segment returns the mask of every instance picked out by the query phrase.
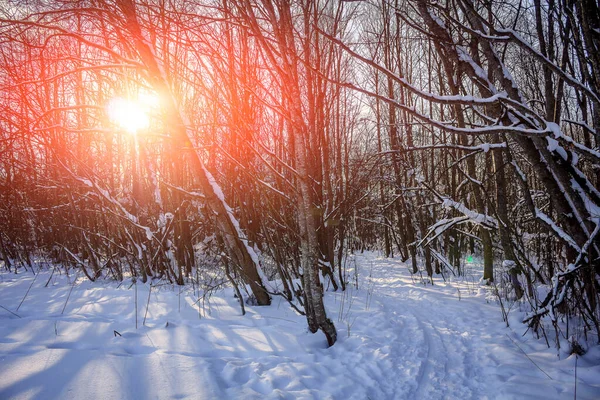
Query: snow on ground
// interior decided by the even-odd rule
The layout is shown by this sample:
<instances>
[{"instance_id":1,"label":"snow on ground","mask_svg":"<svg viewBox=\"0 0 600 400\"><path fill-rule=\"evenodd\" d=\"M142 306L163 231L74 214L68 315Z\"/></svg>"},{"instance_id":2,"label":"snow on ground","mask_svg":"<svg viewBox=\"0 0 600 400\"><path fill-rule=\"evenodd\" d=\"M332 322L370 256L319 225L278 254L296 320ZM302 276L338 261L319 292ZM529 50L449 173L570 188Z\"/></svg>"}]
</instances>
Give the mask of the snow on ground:
<instances>
[{"instance_id":1,"label":"snow on ground","mask_svg":"<svg viewBox=\"0 0 600 400\"><path fill-rule=\"evenodd\" d=\"M338 328L338 343L327 349L324 335L308 333L304 317L297 315L285 302L276 297L271 307L247 307L247 316L242 316L231 289L221 291L207 302L197 302L192 290L162 284L152 288L148 304L149 284L137 284L138 309L136 330L135 296L136 285L106 281L92 283L80 277L72 287L73 277L55 273L45 288L51 272L41 271L15 317L0 307L0 399L412 399L573 399L575 387L575 355L558 358L555 349L548 349L544 341L523 333L526 329L517 323L517 311L513 311L511 328L505 328L498 304L486 300L486 288L479 286L477 276L446 283L436 276L434 286L423 284L420 277L412 277L400 261L377 258L375 254L351 256L348 291L326 294L327 311ZM600 347L596 346L577 360L577 399L600 399ZM15 312L33 280L33 275L18 275L0 273L0 305Z\"/></svg>"}]
</instances>

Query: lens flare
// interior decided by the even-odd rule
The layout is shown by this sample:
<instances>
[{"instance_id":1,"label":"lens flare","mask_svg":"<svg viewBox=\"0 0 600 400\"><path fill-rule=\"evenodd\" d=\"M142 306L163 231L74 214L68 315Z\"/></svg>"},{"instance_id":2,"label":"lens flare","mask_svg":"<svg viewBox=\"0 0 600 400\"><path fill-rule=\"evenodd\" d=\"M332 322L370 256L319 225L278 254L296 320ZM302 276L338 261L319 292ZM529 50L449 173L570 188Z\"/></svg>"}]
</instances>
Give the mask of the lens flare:
<instances>
[{"instance_id":1,"label":"lens flare","mask_svg":"<svg viewBox=\"0 0 600 400\"><path fill-rule=\"evenodd\" d=\"M149 115L152 109L157 107L158 103L158 97L150 95L144 95L135 100L127 99L119 97L113 98L108 104L107 109L109 120L130 134L136 134L140 131L149 127L150 123Z\"/></svg>"}]
</instances>

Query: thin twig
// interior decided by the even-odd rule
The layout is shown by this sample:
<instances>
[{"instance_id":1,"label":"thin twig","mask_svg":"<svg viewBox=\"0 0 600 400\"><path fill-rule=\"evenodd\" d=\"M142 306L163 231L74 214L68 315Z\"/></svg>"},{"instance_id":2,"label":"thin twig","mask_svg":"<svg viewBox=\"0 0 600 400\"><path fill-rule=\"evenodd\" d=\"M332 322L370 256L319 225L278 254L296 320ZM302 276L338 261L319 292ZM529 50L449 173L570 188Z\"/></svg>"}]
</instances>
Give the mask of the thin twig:
<instances>
[{"instance_id":1,"label":"thin twig","mask_svg":"<svg viewBox=\"0 0 600 400\"><path fill-rule=\"evenodd\" d=\"M1 305L0 304L0 308L1 308L18 317L18 318L22 318L22 317L14 312L13 312Z\"/></svg>"},{"instance_id":2,"label":"thin twig","mask_svg":"<svg viewBox=\"0 0 600 400\"><path fill-rule=\"evenodd\" d=\"M78 276L80 271L78 270L77 272L74 280L69 291L69 293L62 310L61 313L61 315L63 315L66 308L67 304L69 300L74 287L77 282Z\"/></svg>"},{"instance_id":3,"label":"thin twig","mask_svg":"<svg viewBox=\"0 0 600 400\"><path fill-rule=\"evenodd\" d=\"M551 376L539 367L539 365L534 362L520 346L507 334L506 335L523 353L535 366L549 378L552 380L554 380Z\"/></svg>"},{"instance_id":4,"label":"thin twig","mask_svg":"<svg viewBox=\"0 0 600 400\"><path fill-rule=\"evenodd\" d=\"M143 322L143 326L145 326L145 323L149 307L150 299L153 286L151 282L148 296L147 303L144 317Z\"/></svg>"},{"instance_id":5,"label":"thin twig","mask_svg":"<svg viewBox=\"0 0 600 400\"><path fill-rule=\"evenodd\" d=\"M21 306L22 305L36 280L41 270L41 266L40 266L37 273L35 274L34 278L31 283L29 287L19 305L16 310L17 312Z\"/></svg>"}]
</instances>

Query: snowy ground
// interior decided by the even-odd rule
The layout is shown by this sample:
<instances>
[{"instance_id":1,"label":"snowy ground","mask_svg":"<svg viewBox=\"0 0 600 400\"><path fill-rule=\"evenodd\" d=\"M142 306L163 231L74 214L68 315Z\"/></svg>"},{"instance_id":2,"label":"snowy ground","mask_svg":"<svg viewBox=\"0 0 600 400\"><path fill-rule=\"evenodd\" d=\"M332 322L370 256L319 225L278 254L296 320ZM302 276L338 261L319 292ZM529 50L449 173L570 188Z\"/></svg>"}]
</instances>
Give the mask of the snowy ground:
<instances>
[{"instance_id":1,"label":"snowy ground","mask_svg":"<svg viewBox=\"0 0 600 400\"><path fill-rule=\"evenodd\" d=\"M276 298L271 307L248 307L244 318L230 289L213 296L209 303L197 303L190 288L180 294L177 287L163 285L152 289L145 326L143 324L150 285L137 284L139 329L135 329L135 285L105 281L93 284L79 277L69 297L71 279L56 273L45 288L50 272L40 272L16 317L0 307L0 399L215 399L574 399L576 358L546 347L545 342L523 333L525 328L517 323L518 311L513 311L511 329L503 324L498 304L486 301L486 290L478 285L476 277L446 283L438 276L433 287L409 275L407 268L396 260L385 260L368 253L350 260L350 266L358 265L358 280L350 273L350 285L357 281L360 288L326 295L327 310L338 329L339 343L328 349L323 335L307 333L304 317L296 315L285 302ZM577 399L600 399L600 346L595 346L577 360ZM1 273L0 278L0 305L15 312L34 277Z\"/></svg>"}]
</instances>

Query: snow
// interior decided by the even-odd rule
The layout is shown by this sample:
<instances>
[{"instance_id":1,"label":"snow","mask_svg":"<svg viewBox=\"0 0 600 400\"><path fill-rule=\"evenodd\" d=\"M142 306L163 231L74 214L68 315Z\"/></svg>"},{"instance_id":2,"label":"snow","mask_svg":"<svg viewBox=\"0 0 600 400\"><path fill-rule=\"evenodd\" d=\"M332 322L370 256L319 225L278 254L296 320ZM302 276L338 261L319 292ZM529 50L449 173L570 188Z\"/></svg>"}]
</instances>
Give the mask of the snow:
<instances>
[{"instance_id":1,"label":"snow","mask_svg":"<svg viewBox=\"0 0 600 400\"><path fill-rule=\"evenodd\" d=\"M225 289L204 299L189 287L182 288L161 282L149 284L100 280L94 283L62 273L43 270L34 282L31 273L17 275L0 272L0 305L14 311L32 285L16 316L0 308L0 399L118 398L123 399L166 398L189 399L523 399L534 398L555 399L574 398L575 355L561 354L560 358L540 340L525 332L526 327L518 322L522 313L516 308L511 311L511 328L503 324L499 305L489 298L490 288L477 284L482 272L477 265L465 264L469 277L463 278L434 276L435 285L425 285L418 275L412 276L403 263L371 253L352 256L347 264L358 268L349 271L347 292L326 292L326 309L338 328L338 343L327 349L324 335L308 333L304 316L297 315L284 301L275 300L270 307L246 306L247 315L242 317L232 289ZM600 347L596 346L577 359L577 399L596 399L600 397ZM137 292L137 314L134 301Z\"/></svg>"},{"instance_id":2,"label":"snow","mask_svg":"<svg viewBox=\"0 0 600 400\"><path fill-rule=\"evenodd\" d=\"M138 224L138 218L127 211L123 205L111 196L108 191L102 188L88 179L79 177L71 172L72 176L79 181L85 185L99 192L102 197L107 201L112 204L134 225L139 228L143 230L148 240L151 240L155 237L152 231L149 227ZM136 244L135 245L139 250L138 257L141 258L141 251L138 245ZM132 238L132 242L135 242Z\"/></svg>"},{"instance_id":3,"label":"snow","mask_svg":"<svg viewBox=\"0 0 600 400\"><path fill-rule=\"evenodd\" d=\"M442 208L455 209L466 217L472 222L479 225L489 228L496 228L498 224L497 220L494 218L485 214L479 213L469 209L463 204L455 201L447 197L443 197Z\"/></svg>"},{"instance_id":4,"label":"snow","mask_svg":"<svg viewBox=\"0 0 600 400\"><path fill-rule=\"evenodd\" d=\"M482 82L488 82L488 88L493 94L497 91L495 87L489 82L487 74L481 67L478 63L476 63L470 55L467 48L461 46L457 46L456 49L459 60L468 63L471 67L476 76L482 80Z\"/></svg>"},{"instance_id":5,"label":"snow","mask_svg":"<svg viewBox=\"0 0 600 400\"><path fill-rule=\"evenodd\" d=\"M563 141L569 145L582 152L596 159L600 159L600 152L589 148L582 144L575 141L570 137L564 134L563 133L559 125L551 122L547 122L548 129L555 139ZM574 124L582 126L591 132L594 132L594 130L586 124L582 122L569 120L567 118L564 122L576 123ZM576 153L572 152L573 157L572 164L577 166L578 157Z\"/></svg>"},{"instance_id":6,"label":"snow","mask_svg":"<svg viewBox=\"0 0 600 400\"><path fill-rule=\"evenodd\" d=\"M226 201L223 192L211 173L202 165L203 171L216 196L223 205L227 213L228 217L236 231L238 237L244 245L256 268L258 275L261 280L260 284L264 285L269 292L275 292L277 289L269 284L269 282L264 273L260 264L258 255L249 244L242 231L238 221L235 217L233 211Z\"/></svg>"},{"instance_id":7,"label":"snow","mask_svg":"<svg viewBox=\"0 0 600 400\"><path fill-rule=\"evenodd\" d=\"M430 16L433 20L437 24L442 28L446 29L446 26L443 20L441 19L430 10L429 9L429 14Z\"/></svg>"},{"instance_id":8,"label":"snow","mask_svg":"<svg viewBox=\"0 0 600 400\"><path fill-rule=\"evenodd\" d=\"M568 160L568 155L566 151L563 147L559 145L559 142L555 139L547 136L546 139L548 143L547 149L551 152L555 152L561 156L564 160Z\"/></svg>"},{"instance_id":9,"label":"snow","mask_svg":"<svg viewBox=\"0 0 600 400\"><path fill-rule=\"evenodd\" d=\"M570 182L573 189L578 193L582 200L588 214L592 220L597 220L600 216L600 208L587 194L581 186L575 179L571 179ZM600 194L596 188L590 184L588 185L596 195ZM583 174L578 175L581 177Z\"/></svg>"},{"instance_id":10,"label":"snow","mask_svg":"<svg viewBox=\"0 0 600 400\"><path fill-rule=\"evenodd\" d=\"M509 163L513 166L513 167L515 171L519 176L522 181L525 182L527 181L526 175L525 174L514 160Z\"/></svg>"},{"instance_id":11,"label":"snow","mask_svg":"<svg viewBox=\"0 0 600 400\"><path fill-rule=\"evenodd\" d=\"M577 244L574 239L558 226L550 217L536 207L536 217L545 223L560 237L574 249L579 252L581 251L580 247Z\"/></svg>"}]
</instances>

